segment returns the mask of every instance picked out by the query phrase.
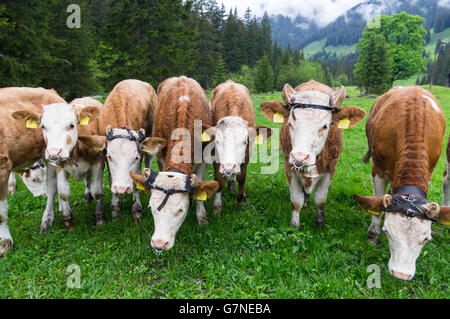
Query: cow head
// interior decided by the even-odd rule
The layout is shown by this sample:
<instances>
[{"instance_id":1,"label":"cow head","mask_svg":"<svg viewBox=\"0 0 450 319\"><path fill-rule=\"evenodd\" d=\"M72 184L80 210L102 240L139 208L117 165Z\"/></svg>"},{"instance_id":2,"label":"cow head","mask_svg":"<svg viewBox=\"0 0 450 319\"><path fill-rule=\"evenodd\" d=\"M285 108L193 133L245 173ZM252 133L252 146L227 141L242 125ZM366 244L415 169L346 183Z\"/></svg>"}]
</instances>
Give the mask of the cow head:
<instances>
[{"instance_id":1,"label":"cow head","mask_svg":"<svg viewBox=\"0 0 450 319\"><path fill-rule=\"evenodd\" d=\"M142 151L148 151L153 150L149 138L145 138L145 130L141 129L137 131L126 128L113 128L109 125L106 129L106 136L80 136L80 140L90 148L98 151L106 149L106 158L108 165L111 178L111 189L113 193L119 195L132 193L133 188L133 182L128 171L139 172L141 163ZM161 143L165 145L163 140L159 139Z\"/></svg>"},{"instance_id":2,"label":"cow head","mask_svg":"<svg viewBox=\"0 0 450 319\"><path fill-rule=\"evenodd\" d=\"M174 244L176 235L179 229L186 217L189 207L190 197L196 197L200 194L205 194L207 198L211 197L218 189L218 182L214 181L199 182L195 174L187 175L181 173L168 171L162 172L153 172L149 169L144 169L143 176L130 171L130 175L136 183L145 186L146 190L151 190L151 195L149 203L153 214L155 230L151 240L151 246L158 250L167 250L172 248Z\"/></svg>"},{"instance_id":3,"label":"cow head","mask_svg":"<svg viewBox=\"0 0 450 319\"><path fill-rule=\"evenodd\" d=\"M317 156L321 153L328 137L329 132L332 125L337 125L339 121L345 118L349 120L351 126L363 120L366 113L363 109L351 106L340 108L345 96L345 89L342 85L337 91L329 95L318 91L296 91L287 83L283 89L283 97L288 106L286 106L277 101L270 101L262 103L261 110L266 117L273 121L275 114L282 115L290 137L292 148L289 158L289 163L296 167L311 166L315 165ZM295 104L303 104L319 106L332 109L323 109L310 107L304 108L290 107Z\"/></svg>"},{"instance_id":4,"label":"cow head","mask_svg":"<svg viewBox=\"0 0 450 319\"><path fill-rule=\"evenodd\" d=\"M30 121L35 124L34 128L41 127L46 146L45 154L45 158L53 163L57 164L70 158L72 152L78 139L78 124L85 124L80 122L82 119L87 122L97 117L100 112L98 108L89 106L84 108L62 103L54 103L43 107L43 111L42 115L36 113L28 110L15 111L12 115L16 120L26 122L28 127Z\"/></svg>"},{"instance_id":5,"label":"cow head","mask_svg":"<svg viewBox=\"0 0 450 319\"><path fill-rule=\"evenodd\" d=\"M43 163L39 161L32 166L23 170L17 171L21 176L22 180L28 189L35 197L40 196L46 195L46 179L47 169Z\"/></svg>"},{"instance_id":6,"label":"cow head","mask_svg":"<svg viewBox=\"0 0 450 319\"><path fill-rule=\"evenodd\" d=\"M229 176L233 174L240 174L240 165L245 162L247 151L250 150L255 139L259 134L264 139L271 137L271 129L264 126L249 127L247 122L238 116L228 116L221 119L217 122L217 126L208 129L207 132L212 132L215 136L215 149L217 153L220 164L219 173Z\"/></svg>"},{"instance_id":7,"label":"cow head","mask_svg":"<svg viewBox=\"0 0 450 319\"><path fill-rule=\"evenodd\" d=\"M426 218L439 220L440 223L447 224L450 219L450 207L439 206L436 202L429 202L419 206L428 218L408 217L401 213L393 212L387 212L386 208L393 203L393 199L391 195L387 194L382 197L354 195L354 199L365 209L372 213L379 214L385 212L386 214L382 231L386 233L388 238L391 254L388 266L390 272L394 277L404 280L410 280L414 277L416 267L415 263L423 247L428 240L431 240L431 225L432 221Z\"/></svg>"}]
</instances>

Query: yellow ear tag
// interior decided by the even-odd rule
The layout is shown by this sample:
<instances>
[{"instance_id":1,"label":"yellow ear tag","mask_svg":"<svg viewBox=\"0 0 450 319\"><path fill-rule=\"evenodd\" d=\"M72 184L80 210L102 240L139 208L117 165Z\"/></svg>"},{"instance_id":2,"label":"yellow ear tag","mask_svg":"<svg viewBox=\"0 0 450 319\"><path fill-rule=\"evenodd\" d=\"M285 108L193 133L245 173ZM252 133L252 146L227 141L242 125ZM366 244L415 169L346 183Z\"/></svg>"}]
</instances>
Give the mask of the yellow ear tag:
<instances>
[{"instance_id":1,"label":"yellow ear tag","mask_svg":"<svg viewBox=\"0 0 450 319\"><path fill-rule=\"evenodd\" d=\"M207 142L211 140L210 136L204 131L203 130L202 137L202 142Z\"/></svg>"},{"instance_id":2,"label":"yellow ear tag","mask_svg":"<svg viewBox=\"0 0 450 319\"><path fill-rule=\"evenodd\" d=\"M283 123L284 121L284 116L280 113L276 112L273 117L273 122L276 123Z\"/></svg>"},{"instance_id":3,"label":"yellow ear tag","mask_svg":"<svg viewBox=\"0 0 450 319\"><path fill-rule=\"evenodd\" d=\"M343 129L348 129L350 122L348 118L349 117L346 117L341 120L340 120L338 124L338 128Z\"/></svg>"},{"instance_id":4,"label":"yellow ear tag","mask_svg":"<svg viewBox=\"0 0 450 319\"><path fill-rule=\"evenodd\" d=\"M263 140L264 140L262 135L257 135L255 142L255 143L260 145L263 144Z\"/></svg>"},{"instance_id":5,"label":"yellow ear tag","mask_svg":"<svg viewBox=\"0 0 450 319\"><path fill-rule=\"evenodd\" d=\"M26 127L29 128L36 128L38 127L38 123L34 120L27 120L26 123Z\"/></svg>"},{"instance_id":6,"label":"yellow ear tag","mask_svg":"<svg viewBox=\"0 0 450 319\"><path fill-rule=\"evenodd\" d=\"M145 188L142 184L138 182L137 184L136 182L136 188L140 190L145 190Z\"/></svg>"},{"instance_id":7,"label":"yellow ear tag","mask_svg":"<svg viewBox=\"0 0 450 319\"><path fill-rule=\"evenodd\" d=\"M103 151L103 148L97 147L92 148L96 151Z\"/></svg>"},{"instance_id":8,"label":"yellow ear tag","mask_svg":"<svg viewBox=\"0 0 450 319\"><path fill-rule=\"evenodd\" d=\"M196 199L202 201L206 201L207 199L207 193L204 191L200 192L197 196Z\"/></svg>"},{"instance_id":9,"label":"yellow ear tag","mask_svg":"<svg viewBox=\"0 0 450 319\"><path fill-rule=\"evenodd\" d=\"M443 225L450 225L450 221L440 221L439 223Z\"/></svg>"},{"instance_id":10,"label":"yellow ear tag","mask_svg":"<svg viewBox=\"0 0 450 319\"><path fill-rule=\"evenodd\" d=\"M83 117L80 121L80 125L88 125L89 121L89 116L87 116Z\"/></svg>"},{"instance_id":11,"label":"yellow ear tag","mask_svg":"<svg viewBox=\"0 0 450 319\"><path fill-rule=\"evenodd\" d=\"M376 211L368 210L368 213L375 215L378 215L376 216L380 215L380 212Z\"/></svg>"}]
</instances>

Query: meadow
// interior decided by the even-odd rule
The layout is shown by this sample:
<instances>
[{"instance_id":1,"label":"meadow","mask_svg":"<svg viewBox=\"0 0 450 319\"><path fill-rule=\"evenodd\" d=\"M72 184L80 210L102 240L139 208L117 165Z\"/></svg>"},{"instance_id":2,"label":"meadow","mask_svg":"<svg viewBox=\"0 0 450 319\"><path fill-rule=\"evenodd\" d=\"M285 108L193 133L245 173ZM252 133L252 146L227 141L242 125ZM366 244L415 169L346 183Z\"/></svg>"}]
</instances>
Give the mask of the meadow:
<instances>
[{"instance_id":1,"label":"meadow","mask_svg":"<svg viewBox=\"0 0 450 319\"><path fill-rule=\"evenodd\" d=\"M370 223L370 215L361 209L352 198L353 194L372 195L372 187L370 179L371 164L364 164L361 160L367 149L365 120L343 133L343 150L329 193L326 209L327 225L319 230L314 223L315 205L312 200L301 210L301 230L289 226L291 211L288 187L284 173L282 152L279 153L279 168L275 175L261 175L260 168L268 164L254 163L249 165L246 187L247 205L239 208L235 199L236 193L226 189L223 193L223 207L221 216L212 216L212 198L206 202L209 225L198 226L195 215L195 205L191 205L188 215L177 236L174 248L158 257L149 244L154 229L151 211L145 208L143 221L135 226L131 213L132 197L121 202L122 214L118 220L112 220L110 214L111 191L108 187L106 171L104 176L105 194L103 201L106 217L105 225L95 228L95 203L83 204L84 183L71 181L72 189L70 200L76 227L71 233L65 230L55 202L55 223L47 233L39 234L39 226L45 206L45 198L33 198L22 182L18 182L16 194L9 196L9 227L14 240L14 247L8 255L0 260L0 298L448 298L450 292L448 279L450 274L449 261L450 236L448 226L433 225L433 240L426 244L416 264L417 268L415 278L410 282L399 281L389 274L387 266L390 254L386 235L381 235L378 248L366 243L366 233ZM434 172L429 190L429 200L442 203L442 176L445 166L445 148L448 136L448 130L444 138L442 155ZM271 123L260 112L261 102L271 99L281 99L281 92L252 94L257 124L280 128L280 124ZM375 99L365 97L360 99L355 88L347 88L347 94L354 96L345 100L343 105L355 105L369 111ZM450 88L433 87L431 91L444 109L447 121L450 116ZM368 288L365 281L372 274L366 270L370 264L379 265L381 270L381 288ZM69 288L66 283L70 274L67 270L73 263L80 267L81 288ZM149 196L141 192L141 201L147 208ZM210 166L206 179L213 180L213 172Z\"/></svg>"}]
</instances>

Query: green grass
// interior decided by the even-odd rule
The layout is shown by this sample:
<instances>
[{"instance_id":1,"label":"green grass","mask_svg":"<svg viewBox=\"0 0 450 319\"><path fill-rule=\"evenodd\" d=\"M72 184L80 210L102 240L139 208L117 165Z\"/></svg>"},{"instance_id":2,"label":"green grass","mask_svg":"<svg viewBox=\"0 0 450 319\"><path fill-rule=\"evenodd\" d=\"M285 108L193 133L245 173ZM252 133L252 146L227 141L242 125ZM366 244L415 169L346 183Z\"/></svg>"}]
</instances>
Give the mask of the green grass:
<instances>
[{"instance_id":1,"label":"green grass","mask_svg":"<svg viewBox=\"0 0 450 319\"><path fill-rule=\"evenodd\" d=\"M212 199L205 202L210 225L199 227L195 217L195 205L191 205L188 215L177 236L174 248L160 256L154 254L149 242L154 228L151 212L146 208L143 221L135 226L131 213L131 197L122 202L122 216L116 221L111 220L110 213L111 192L106 186L103 201L107 218L106 225L95 228L95 204L83 205L83 183L72 183L71 205L77 227L69 233L63 228L61 216L57 212L54 225L47 233L39 234L40 219L45 207L45 198L33 198L22 183L18 183L17 193L9 198L9 226L15 242L13 250L4 258L0 259L0 298L256 298L449 298L449 231L445 226L433 225L433 241L426 244L417 262L417 271L412 283L395 279L388 273L387 264L390 254L386 237L382 235L379 247L374 247L365 243L366 232L370 222L370 215L359 208L352 198L353 194L371 195L372 191L370 179L371 165L362 164L361 159L367 148L363 122L344 132L343 152L330 188L327 204L327 224L324 229L318 229L314 224L315 205L312 200L301 212L301 231L289 226L291 211L288 186L284 174L282 158L280 153L279 171L274 175L261 175L258 169L266 164L250 164L246 186L247 204L243 209L237 206L234 193L224 190L222 216L212 217ZM441 203L442 198L441 185L445 161L444 152L433 175L428 199ZM266 120L260 112L260 103L269 99L280 99L281 93L253 94L257 124L281 127ZM71 289L66 286L68 275L66 269L72 263L81 267L81 289ZM366 270L371 263L381 266L381 288L368 289L365 282L370 274ZM434 86L432 91L443 107L448 121L450 114L450 89ZM353 97L344 101L344 105L356 105L369 111L374 99ZM149 195L141 194L142 203L147 207ZM348 93L357 96L356 88L348 88ZM207 179L212 179L212 169L208 168Z\"/></svg>"},{"instance_id":2,"label":"green grass","mask_svg":"<svg viewBox=\"0 0 450 319\"><path fill-rule=\"evenodd\" d=\"M446 28L446 29L442 31L439 33L434 33L433 29L429 30L431 35L430 40L426 46L424 48L429 55L432 60L434 61L434 52L436 45L437 40L440 39L443 41L449 42L450 40L450 28Z\"/></svg>"},{"instance_id":3,"label":"green grass","mask_svg":"<svg viewBox=\"0 0 450 319\"><path fill-rule=\"evenodd\" d=\"M354 45L329 46L325 47L326 39L325 37L324 39L315 41L309 44L305 47L302 49L304 53L306 58L310 58L315 54L323 50L324 50L328 53L332 54L336 53L336 57L340 57L356 52L356 46Z\"/></svg>"}]
</instances>

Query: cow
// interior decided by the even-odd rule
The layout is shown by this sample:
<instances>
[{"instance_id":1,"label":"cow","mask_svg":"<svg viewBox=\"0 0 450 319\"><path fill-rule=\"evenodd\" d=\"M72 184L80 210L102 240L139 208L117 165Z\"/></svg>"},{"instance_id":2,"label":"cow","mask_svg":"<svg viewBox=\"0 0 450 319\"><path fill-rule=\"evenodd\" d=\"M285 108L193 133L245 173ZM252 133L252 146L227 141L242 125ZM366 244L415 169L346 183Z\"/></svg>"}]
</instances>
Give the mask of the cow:
<instances>
[{"instance_id":1,"label":"cow","mask_svg":"<svg viewBox=\"0 0 450 319\"><path fill-rule=\"evenodd\" d=\"M442 188L443 188L443 199L442 206L450 206L450 173L449 175L450 166L449 161L450 163L450 135L449 137L446 148L446 167L443 174L444 176Z\"/></svg>"},{"instance_id":2,"label":"cow","mask_svg":"<svg viewBox=\"0 0 450 319\"><path fill-rule=\"evenodd\" d=\"M81 140L92 149L102 149L106 151L106 159L110 176L110 185L112 193L111 214L113 218L118 218L120 214L120 200L119 195L133 194L133 204L132 209L133 217L136 223L142 219L142 205L139 197L139 193L129 175L129 171L139 173L141 169L143 153L142 145L147 137L146 133L150 135L153 129L153 115L157 100L156 92L150 84L138 80L128 79L118 83L108 95L99 118L100 135L79 136ZM149 168L151 161L151 156L146 156L145 166Z\"/></svg>"},{"instance_id":3,"label":"cow","mask_svg":"<svg viewBox=\"0 0 450 319\"><path fill-rule=\"evenodd\" d=\"M445 118L442 108L430 92L420 87L395 87L379 97L372 106L366 125L366 133L368 141L368 151L363 160L367 163L372 156L372 171L373 196L364 196L354 195L355 201L374 215L367 234L367 241L376 245L379 239L381 218L385 216L382 230L387 234L391 254L388 266L391 275L401 280L410 280L415 276L416 261L425 243L431 239L431 227L432 221L446 222L450 217L450 208L427 201L428 186L435 166L440 156L445 128ZM386 194L387 185L390 184L390 194Z\"/></svg>"},{"instance_id":4,"label":"cow","mask_svg":"<svg viewBox=\"0 0 450 319\"><path fill-rule=\"evenodd\" d=\"M283 122L280 134L280 138L284 157L284 167L290 190L290 199L292 207L291 225L300 229L300 218L299 213L307 198L315 189L315 201L317 208L315 219L316 224L320 227L325 226L325 206L329 187L342 150L342 135L341 128L352 126L363 120L366 114L363 109L352 106L340 107L346 95L343 85L334 92L329 86L311 80L298 86L294 89L287 83L283 88L282 94L286 105L278 101L269 101L261 104L261 111L268 119Z\"/></svg>"},{"instance_id":5,"label":"cow","mask_svg":"<svg viewBox=\"0 0 450 319\"><path fill-rule=\"evenodd\" d=\"M151 246L159 251L171 249L174 244L176 235L187 214L190 202L189 196L197 198L196 216L199 224L207 223L206 212L203 201L212 196L218 190L218 183L214 181L202 182L207 166L203 156L197 161L194 157L196 144L202 152L201 130L211 127L212 123L211 109L203 89L195 80L182 76L167 79L160 84L157 90L158 100L155 118L153 137L144 142L143 148L152 154L157 154L157 159L160 170L158 173L145 168L142 176L130 171L131 176L135 182L152 191L149 203L154 218L155 230L151 240ZM194 137L194 131L201 132ZM201 125L196 123L193 121L201 121Z\"/></svg>"},{"instance_id":6,"label":"cow","mask_svg":"<svg viewBox=\"0 0 450 319\"><path fill-rule=\"evenodd\" d=\"M245 205L246 201L245 185L246 177L246 172L253 145L256 136L260 136L264 139L271 136L271 129L265 126L255 126L255 114L253 105L248 88L241 84L229 80L217 86L214 90L210 99L214 127L208 130L215 138L215 150L217 154L214 164L215 179L219 184L219 188L215 196L214 203L214 214L221 214L222 206L221 192L226 182L227 176L231 181L234 174L239 184L237 195L237 200L239 205Z\"/></svg>"},{"instance_id":7,"label":"cow","mask_svg":"<svg viewBox=\"0 0 450 319\"><path fill-rule=\"evenodd\" d=\"M29 167L22 169L16 171L27 188L33 195L35 197L42 196L46 194L46 179L47 169L43 161L39 160ZM8 194L14 194L16 185L16 180L14 171L10 175L8 183Z\"/></svg>"},{"instance_id":8,"label":"cow","mask_svg":"<svg viewBox=\"0 0 450 319\"><path fill-rule=\"evenodd\" d=\"M54 218L53 212L55 192L58 191L59 205L59 210L62 216L64 225L69 230L75 226L69 201L70 191L70 175L76 181L85 179L85 191L84 200L86 204L94 198L96 202L96 210L95 214L97 227L104 224L104 214L101 200L103 193L103 174L105 162L102 150L90 149L78 136L99 135L99 129L98 118L103 104L91 98L74 99L70 104L65 107L45 106L43 114L39 121L44 130L47 147L46 156L52 165L47 170L48 183L51 187L47 188L47 205L41 221L40 232L46 231L53 224ZM62 155L63 159L58 157L58 153L70 155Z\"/></svg>"},{"instance_id":9,"label":"cow","mask_svg":"<svg viewBox=\"0 0 450 319\"><path fill-rule=\"evenodd\" d=\"M45 142L40 128L27 128L27 124L29 120L34 121L26 113L28 111L37 113L42 112L43 105L57 103L63 105L66 103L54 90L48 90L41 88L12 87L0 89L0 256L4 256L13 245L13 240L9 231L8 222L8 207L7 203L8 185L8 181L11 171L28 167L38 160L42 157L45 149Z\"/></svg>"}]
</instances>

